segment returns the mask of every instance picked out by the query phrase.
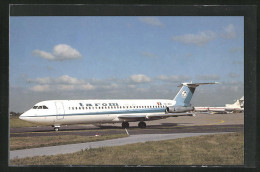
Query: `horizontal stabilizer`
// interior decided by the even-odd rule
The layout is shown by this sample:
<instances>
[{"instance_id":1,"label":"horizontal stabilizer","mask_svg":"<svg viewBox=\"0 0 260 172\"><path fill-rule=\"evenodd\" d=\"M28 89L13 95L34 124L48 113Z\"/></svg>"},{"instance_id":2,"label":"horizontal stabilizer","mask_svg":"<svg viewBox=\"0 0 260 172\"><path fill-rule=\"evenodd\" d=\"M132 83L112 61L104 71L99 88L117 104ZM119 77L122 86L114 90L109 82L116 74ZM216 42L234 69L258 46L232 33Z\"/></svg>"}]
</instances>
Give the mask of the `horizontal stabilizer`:
<instances>
[{"instance_id":1,"label":"horizontal stabilizer","mask_svg":"<svg viewBox=\"0 0 260 172\"><path fill-rule=\"evenodd\" d=\"M209 82L207 83L183 83L178 86L179 87L183 86L192 87L194 88L200 85L214 84L219 84L219 82Z\"/></svg>"}]
</instances>

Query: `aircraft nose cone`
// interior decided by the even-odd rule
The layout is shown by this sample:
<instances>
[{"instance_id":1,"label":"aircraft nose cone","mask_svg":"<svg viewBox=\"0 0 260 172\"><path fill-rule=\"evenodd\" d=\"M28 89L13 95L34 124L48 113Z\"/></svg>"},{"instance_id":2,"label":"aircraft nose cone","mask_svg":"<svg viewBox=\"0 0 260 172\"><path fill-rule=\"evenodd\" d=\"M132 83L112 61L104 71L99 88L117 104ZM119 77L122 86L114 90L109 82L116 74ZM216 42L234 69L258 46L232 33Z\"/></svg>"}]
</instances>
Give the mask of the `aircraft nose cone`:
<instances>
[{"instance_id":1,"label":"aircraft nose cone","mask_svg":"<svg viewBox=\"0 0 260 172\"><path fill-rule=\"evenodd\" d=\"M19 119L24 120L24 113L20 115L19 118Z\"/></svg>"},{"instance_id":2,"label":"aircraft nose cone","mask_svg":"<svg viewBox=\"0 0 260 172\"><path fill-rule=\"evenodd\" d=\"M28 117L29 114L27 110L26 112L25 112L19 116L19 119L23 120L27 120L29 118L25 118Z\"/></svg>"}]
</instances>

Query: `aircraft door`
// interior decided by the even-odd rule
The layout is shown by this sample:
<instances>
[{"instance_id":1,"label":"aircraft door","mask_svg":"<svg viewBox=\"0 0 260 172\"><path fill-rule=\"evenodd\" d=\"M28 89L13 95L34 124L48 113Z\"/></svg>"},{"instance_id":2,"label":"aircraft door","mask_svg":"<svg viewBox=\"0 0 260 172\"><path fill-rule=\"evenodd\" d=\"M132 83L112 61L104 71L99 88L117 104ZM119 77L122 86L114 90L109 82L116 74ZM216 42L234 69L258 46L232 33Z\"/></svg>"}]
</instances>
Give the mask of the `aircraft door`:
<instances>
[{"instance_id":1,"label":"aircraft door","mask_svg":"<svg viewBox=\"0 0 260 172\"><path fill-rule=\"evenodd\" d=\"M64 118L64 110L63 103L61 102L56 102L55 101L57 114L56 119L59 120L65 119Z\"/></svg>"}]
</instances>

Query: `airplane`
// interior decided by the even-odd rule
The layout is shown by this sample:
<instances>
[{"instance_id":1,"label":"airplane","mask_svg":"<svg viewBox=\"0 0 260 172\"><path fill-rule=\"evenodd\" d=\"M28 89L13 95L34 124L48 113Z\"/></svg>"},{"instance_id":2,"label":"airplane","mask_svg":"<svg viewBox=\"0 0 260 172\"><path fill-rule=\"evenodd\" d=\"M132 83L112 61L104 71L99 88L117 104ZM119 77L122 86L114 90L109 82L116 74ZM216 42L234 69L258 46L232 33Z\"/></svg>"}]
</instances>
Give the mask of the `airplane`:
<instances>
[{"instance_id":1,"label":"airplane","mask_svg":"<svg viewBox=\"0 0 260 172\"><path fill-rule=\"evenodd\" d=\"M194 107L194 111L197 112L202 112L219 113L228 113L243 112L244 110L244 95L242 98L238 100L233 104L226 104L225 107Z\"/></svg>"},{"instance_id":2,"label":"airplane","mask_svg":"<svg viewBox=\"0 0 260 172\"><path fill-rule=\"evenodd\" d=\"M145 128L147 124L143 121L163 119L168 117L189 116L193 116L195 113L188 113L194 110L194 107L189 104L196 89L199 85L214 84L218 82L200 83L190 83L183 83L177 86L181 88L173 100L161 99L116 99L108 100L110 99L98 100L49 100L40 102L36 104L30 109L22 114L19 118L22 120L38 124L51 125L55 131L58 131L61 125L78 124L94 124L111 123L122 123L122 128L129 128L129 122L135 122L139 121L138 126L140 128Z\"/></svg>"}]
</instances>

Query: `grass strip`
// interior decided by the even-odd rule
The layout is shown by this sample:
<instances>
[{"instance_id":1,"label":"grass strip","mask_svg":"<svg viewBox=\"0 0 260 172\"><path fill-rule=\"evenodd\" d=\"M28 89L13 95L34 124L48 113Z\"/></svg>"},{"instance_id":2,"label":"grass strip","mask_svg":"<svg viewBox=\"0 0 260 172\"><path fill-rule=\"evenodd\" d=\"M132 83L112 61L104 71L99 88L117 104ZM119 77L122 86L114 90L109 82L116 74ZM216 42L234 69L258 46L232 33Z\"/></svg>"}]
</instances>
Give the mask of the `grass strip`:
<instances>
[{"instance_id":1,"label":"grass strip","mask_svg":"<svg viewBox=\"0 0 260 172\"><path fill-rule=\"evenodd\" d=\"M92 136L88 136L70 135L50 136L46 136L26 137L11 137L10 140L10 150L26 149L33 148L48 146L52 146L68 144L81 143L89 142L106 140L119 138L126 137L127 137L127 134L115 134L113 135L108 135Z\"/></svg>"},{"instance_id":2,"label":"grass strip","mask_svg":"<svg viewBox=\"0 0 260 172\"><path fill-rule=\"evenodd\" d=\"M9 165L244 165L244 133L240 132L238 133L220 134L176 139L172 140L141 143L112 147L108 147L86 150L75 153L62 155L37 157L18 159L11 160Z\"/></svg>"}]
</instances>

